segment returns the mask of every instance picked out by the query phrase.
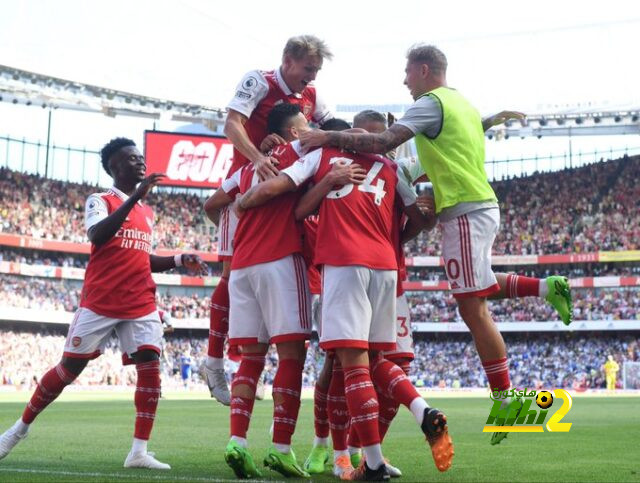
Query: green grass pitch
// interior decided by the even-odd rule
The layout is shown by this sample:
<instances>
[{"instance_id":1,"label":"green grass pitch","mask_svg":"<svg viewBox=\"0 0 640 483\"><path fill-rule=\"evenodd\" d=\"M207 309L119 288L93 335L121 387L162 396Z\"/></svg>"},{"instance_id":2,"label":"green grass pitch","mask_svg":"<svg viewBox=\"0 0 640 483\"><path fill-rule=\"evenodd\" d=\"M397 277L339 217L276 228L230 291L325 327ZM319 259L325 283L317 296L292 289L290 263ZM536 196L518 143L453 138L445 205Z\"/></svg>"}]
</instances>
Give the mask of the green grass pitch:
<instances>
[{"instance_id":1,"label":"green grass pitch","mask_svg":"<svg viewBox=\"0 0 640 483\"><path fill-rule=\"evenodd\" d=\"M172 465L171 472L152 472L145 470L127 470L121 467L130 445L134 414L132 394L66 393L39 417L26 440L20 443L9 456L0 462L0 481L231 481L235 477L223 460L223 451L228 435L228 410L208 398L171 393L161 400L149 449L156 452L159 459ZM639 397L574 397L573 408L563 421L573 423L570 433L513 433L501 444L494 447L489 444L490 434L481 432L491 405L489 398L432 398L431 404L447 412L456 453L452 469L442 475L436 470L427 446L408 411L401 409L385 441L384 454L405 473L400 481L545 481L640 481L640 426ZM256 403L249 437L251 453L260 464L268 444L272 407L271 400ZM304 461L313 437L312 400L304 400L293 446L300 462ZM9 427L21 413L28 394L0 394L0 431ZM325 476L312 478L315 481L335 481L328 470ZM278 480L280 475L264 470L266 480Z\"/></svg>"}]
</instances>

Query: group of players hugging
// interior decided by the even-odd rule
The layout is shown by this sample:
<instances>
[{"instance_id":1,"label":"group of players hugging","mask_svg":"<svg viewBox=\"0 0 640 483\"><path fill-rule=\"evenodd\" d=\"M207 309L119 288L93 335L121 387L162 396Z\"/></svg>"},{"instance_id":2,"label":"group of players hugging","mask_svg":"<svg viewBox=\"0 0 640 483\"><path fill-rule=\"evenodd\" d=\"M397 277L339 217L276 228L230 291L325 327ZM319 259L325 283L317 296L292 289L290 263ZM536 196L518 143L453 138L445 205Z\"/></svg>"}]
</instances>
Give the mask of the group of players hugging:
<instances>
[{"instance_id":1,"label":"group of players hugging","mask_svg":"<svg viewBox=\"0 0 640 483\"><path fill-rule=\"evenodd\" d=\"M520 112L504 111L484 119L458 91L446 85L447 57L435 46L418 44L408 50L404 81L415 102L394 124L377 111L365 110L354 117L353 126L331 115L312 83L331 52L323 41L308 34L287 40L279 69L249 72L242 78L228 107L225 133L234 146L234 157L226 179L204 205L205 214L218 226L218 254L223 261L223 274L212 295L208 355L202 370L213 398L230 407L230 438L223 456L239 479L262 476L248 449L247 433L269 345L277 347L278 363L272 388L273 406L272 442L263 464L285 476L304 477L323 473L330 460L329 435L333 449L332 474L343 480L380 481L403 474L383 457L382 442L400 406L410 410L440 472L450 469L455 452L444 412L427 404L408 378L413 352L409 308L402 285L406 277L403 243L439 224L445 271L460 314L471 332L490 387L502 391L511 388L506 348L488 309L487 299L536 296L552 304L565 324L572 323L571 295L567 279L559 275L543 279L493 272L491 264L492 245L500 226L499 206L484 169L484 131L509 119L524 119ZM115 138L101 152L103 167L114 180L113 188L86 199L85 220L91 251L79 308L70 326L61 362L43 376L19 420L0 437L0 460L27 435L32 422L82 371L90 359L98 357L115 331L126 363L134 363L137 371L135 433L124 467L171 469L146 450L160 395L159 359L162 330L151 273L183 266L192 272L206 273L207 267L195 253L162 258L151 253L153 214L142 198L165 177L157 173L146 176L146 162L131 139ZM314 443L310 454L301 466L290 445L298 419L307 342L315 328L326 357L314 389ZM229 388L224 369L225 342L240 363ZM413 137L418 157L396 159L395 149ZM417 195L415 184L430 181L433 194ZM521 399L505 397L503 405L517 412L522 405ZM494 433L490 442L497 445L508 433Z\"/></svg>"}]
</instances>

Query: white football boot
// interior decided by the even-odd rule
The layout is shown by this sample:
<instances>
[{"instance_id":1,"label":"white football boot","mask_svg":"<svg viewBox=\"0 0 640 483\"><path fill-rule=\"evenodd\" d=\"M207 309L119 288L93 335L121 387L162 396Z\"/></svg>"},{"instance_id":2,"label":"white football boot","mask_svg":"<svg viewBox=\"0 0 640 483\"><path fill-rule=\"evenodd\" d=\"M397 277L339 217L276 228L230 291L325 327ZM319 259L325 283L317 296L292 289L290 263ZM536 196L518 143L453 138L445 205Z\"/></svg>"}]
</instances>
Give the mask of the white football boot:
<instances>
[{"instance_id":1,"label":"white football boot","mask_svg":"<svg viewBox=\"0 0 640 483\"><path fill-rule=\"evenodd\" d=\"M152 452L135 452L137 453L130 452L127 457L124 463L124 468L141 468L163 470L170 470L171 468L169 464L163 463L157 460Z\"/></svg>"},{"instance_id":2,"label":"white football boot","mask_svg":"<svg viewBox=\"0 0 640 483\"><path fill-rule=\"evenodd\" d=\"M7 456L10 452L20 441L24 439L28 436L28 431L21 435L16 431L16 424L0 435L0 460Z\"/></svg>"},{"instance_id":3,"label":"white football boot","mask_svg":"<svg viewBox=\"0 0 640 483\"><path fill-rule=\"evenodd\" d=\"M206 364L202 364L201 369L201 375L205 380L210 391L211 397L215 398L217 401L226 406L230 406L231 398L230 392L227 383L224 369L210 369Z\"/></svg>"}]
</instances>

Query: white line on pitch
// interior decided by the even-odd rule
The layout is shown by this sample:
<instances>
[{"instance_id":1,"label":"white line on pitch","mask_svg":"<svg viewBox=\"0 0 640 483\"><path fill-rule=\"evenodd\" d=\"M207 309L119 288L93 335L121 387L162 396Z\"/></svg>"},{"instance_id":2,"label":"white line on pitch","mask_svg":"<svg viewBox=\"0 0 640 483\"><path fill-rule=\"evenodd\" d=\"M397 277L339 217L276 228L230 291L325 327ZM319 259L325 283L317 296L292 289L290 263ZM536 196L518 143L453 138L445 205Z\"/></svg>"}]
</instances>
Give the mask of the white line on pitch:
<instances>
[{"instance_id":1,"label":"white line on pitch","mask_svg":"<svg viewBox=\"0 0 640 483\"><path fill-rule=\"evenodd\" d=\"M13 473L41 474L46 475L72 476L104 478L125 479L150 480L173 481L198 481L220 483L232 482L237 483L236 479L224 479L200 477L152 475L139 473L134 474L114 473L90 472L81 472L54 470L44 470L20 468L12 468L0 467L0 472Z\"/></svg>"}]
</instances>

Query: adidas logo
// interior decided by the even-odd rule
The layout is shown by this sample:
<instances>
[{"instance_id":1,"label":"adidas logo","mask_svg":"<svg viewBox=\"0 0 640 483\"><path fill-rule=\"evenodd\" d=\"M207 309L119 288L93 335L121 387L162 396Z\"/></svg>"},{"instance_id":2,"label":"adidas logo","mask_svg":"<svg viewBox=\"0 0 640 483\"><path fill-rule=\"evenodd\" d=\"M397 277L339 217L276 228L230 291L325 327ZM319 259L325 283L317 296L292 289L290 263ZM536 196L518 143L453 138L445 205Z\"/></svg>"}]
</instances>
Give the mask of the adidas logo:
<instances>
[{"instance_id":1,"label":"adidas logo","mask_svg":"<svg viewBox=\"0 0 640 483\"><path fill-rule=\"evenodd\" d=\"M243 399L241 398L234 398L231 400L231 404L234 405L245 405L245 403Z\"/></svg>"},{"instance_id":2,"label":"adidas logo","mask_svg":"<svg viewBox=\"0 0 640 483\"><path fill-rule=\"evenodd\" d=\"M454 281L450 283L451 289L456 289L460 288L459 284L455 281Z\"/></svg>"},{"instance_id":3,"label":"adidas logo","mask_svg":"<svg viewBox=\"0 0 640 483\"><path fill-rule=\"evenodd\" d=\"M361 409L367 409L376 407L377 409L378 405L378 401L374 398L370 398L369 400L364 403L361 407Z\"/></svg>"},{"instance_id":4,"label":"adidas logo","mask_svg":"<svg viewBox=\"0 0 640 483\"><path fill-rule=\"evenodd\" d=\"M285 413L287 412L285 408L281 405L279 405L274 408L274 412L279 413Z\"/></svg>"}]
</instances>

